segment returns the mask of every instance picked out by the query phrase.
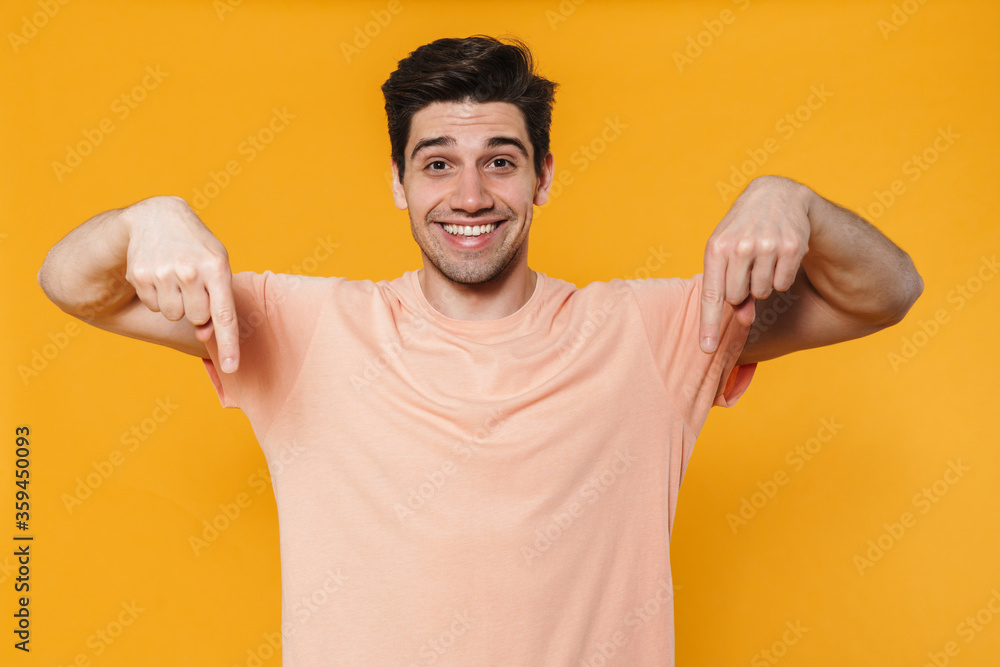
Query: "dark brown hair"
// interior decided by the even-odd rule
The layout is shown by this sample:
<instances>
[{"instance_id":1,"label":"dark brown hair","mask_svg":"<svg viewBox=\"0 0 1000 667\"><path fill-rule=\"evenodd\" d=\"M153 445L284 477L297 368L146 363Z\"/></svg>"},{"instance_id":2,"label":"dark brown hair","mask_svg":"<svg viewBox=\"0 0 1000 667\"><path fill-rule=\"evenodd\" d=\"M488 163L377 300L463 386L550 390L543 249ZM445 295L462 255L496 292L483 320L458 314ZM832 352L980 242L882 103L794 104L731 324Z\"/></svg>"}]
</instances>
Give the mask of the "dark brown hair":
<instances>
[{"instance_id":1,"label":"dark brown hair","mask_svg":"<svg viewBox=\"0 0 1000 667\"><path fill-rule=\"evenodd\" d=\"M403 179L406 147L413 115L426 106L436 102L509 102L520 108L533 149L535 173L541 175L545 155L549 152L549 131L556 84L536 74L534 60L528 47L519 40L511 38L509 44L485 35L475 35L467 38L443 38L420 47L398 62L398 66L381 88L384 95L392 157L398 166L399 178Z\"/></svg>"}]
</instances>

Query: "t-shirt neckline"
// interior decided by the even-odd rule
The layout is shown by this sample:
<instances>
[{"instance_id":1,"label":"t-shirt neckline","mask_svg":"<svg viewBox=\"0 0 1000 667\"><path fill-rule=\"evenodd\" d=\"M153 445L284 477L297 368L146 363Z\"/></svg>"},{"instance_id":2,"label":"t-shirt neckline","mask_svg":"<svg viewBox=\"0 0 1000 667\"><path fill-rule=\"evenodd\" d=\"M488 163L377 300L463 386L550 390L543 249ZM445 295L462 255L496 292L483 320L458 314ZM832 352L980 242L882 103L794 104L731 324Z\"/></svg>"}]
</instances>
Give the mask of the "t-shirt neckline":
<instances>
[{"instance_id":1,"label":"t-shirt neckline","mask_svg":"<svg viewBox=\"0 0 1000 667\"><path fill-rule=\"evenodd\" d=\"M425 297L417 275L417 270L408 271L410 286L418 307L425 316L446 330L457 333L503 333L511 331L519 326L537 310L542 300L547 276L543 272L535 271L536 279L534 290L528 300L515 312L502 318L491 320L464 320L447 317L434 308Z\"/></svg>"}]
</instances>

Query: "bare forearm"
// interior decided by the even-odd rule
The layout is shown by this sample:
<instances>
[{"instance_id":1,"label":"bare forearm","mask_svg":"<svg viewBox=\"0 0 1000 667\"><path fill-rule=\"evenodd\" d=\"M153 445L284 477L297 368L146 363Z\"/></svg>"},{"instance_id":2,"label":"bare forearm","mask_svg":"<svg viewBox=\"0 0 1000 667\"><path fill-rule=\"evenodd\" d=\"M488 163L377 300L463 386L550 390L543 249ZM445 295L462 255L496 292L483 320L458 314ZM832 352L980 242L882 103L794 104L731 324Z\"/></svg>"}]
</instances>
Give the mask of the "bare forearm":
<instances>
[{"instance_id":1,"label":"bare forearm","mask_svg":"<svg viewBox=\"0 0 1000 667\"><path fill-rule=\"evenodd\" d=\"M130 300L136 293L124 278L129 235L121 215L123 209L113 209L97 215L71 231L49 251L36 278L46 295L65 312L84 319L93 319L106 309L112 309Z\"/></svg>"},{"instance_id":2,"label":"bare forearm","mask_svg":"<svg viewBox=\"0 0 1000 667\"><path fill-rule=\"evenodd\" d=\"M129 238L129 228L126 212L134 207L108 210L93 217L71 231L49 251L37 275L37 279L45 294L64 311L87 321L91 321L130 302L136 295L135 288L125 279ZM172 197L157 197L142 201L158 205L168 204Z\"/></svg>"},{"instance_id":3,"label":"bare forearm","mask_svg":"<svg viewBox=\"0 0 1000 667\"><path fill-rule=\"evenodd\" d=\"M842 312L877 323L896 322L902 318L923 291L923 282L908 254L861 217L807 189L807 214L810 224L809 250L802 259L802 267L813 286L828 304Z\"/></svg>"}]
</instances>

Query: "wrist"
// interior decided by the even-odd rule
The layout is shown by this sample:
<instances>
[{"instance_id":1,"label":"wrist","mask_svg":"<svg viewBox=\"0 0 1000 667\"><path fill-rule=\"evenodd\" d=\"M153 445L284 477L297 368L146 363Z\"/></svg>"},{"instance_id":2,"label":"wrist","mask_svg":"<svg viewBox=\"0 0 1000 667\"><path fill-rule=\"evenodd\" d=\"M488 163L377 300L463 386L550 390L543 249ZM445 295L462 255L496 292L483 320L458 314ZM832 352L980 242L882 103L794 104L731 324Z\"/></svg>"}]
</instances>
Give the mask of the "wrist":
<instances>
[{"instance_id":1,"label":"wrist","mask_svg":"<svg viewBox=\"0 0 1000 667\"><path fill-rule=\"evenodd\" d=\"M810 249L815 241L821 237L825 224L829 222L829 217L828 213L824 211L824 207L829 205L829 203L809 188L805 186L801 186L802 190L801 196L806 217L809 227Z\"/></svg>"},{"instance_id":2,"label":"wrist","mask_svg":"<svg viewBox=\"0 0 1000 667\"><path fill-rule=\"evenodd\" d=\"M158 218L163 212L175 212L188 205L182 197L170 195L161 195L146 198L119 210L117 216L122 225L129 235L136 231L139 225L149 220Z\"/></svg>"}]
</instances>

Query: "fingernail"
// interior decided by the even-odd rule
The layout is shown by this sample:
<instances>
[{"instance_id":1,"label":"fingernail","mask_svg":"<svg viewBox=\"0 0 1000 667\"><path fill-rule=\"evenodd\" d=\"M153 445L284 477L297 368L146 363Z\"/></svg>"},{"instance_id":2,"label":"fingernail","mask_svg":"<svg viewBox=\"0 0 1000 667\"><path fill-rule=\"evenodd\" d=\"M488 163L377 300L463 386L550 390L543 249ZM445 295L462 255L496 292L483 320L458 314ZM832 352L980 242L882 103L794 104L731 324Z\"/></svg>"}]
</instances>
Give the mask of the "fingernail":
<instances>
[{"instance_id":1,"label":"fingernail","mask_svg":"<svg viewBox=\"0 0 1000 667\"><path fill-rule=\"evenodd\" d=\"M235 370L236 366L235 360L231 357L223 358L222 364L222 368L223 372L227 373L231 373Z\"/></svg>"},{"instance_id":2,"label":"fingernail","mask_svg":"<svg viewBox=\"0 0 1000 667\"><path fill-rule=\"evenodd\" d=\"M712 347L713 339L707 336L702 339L702 349L710 351L714 348Z\"/></svg>"}]
</instances>

